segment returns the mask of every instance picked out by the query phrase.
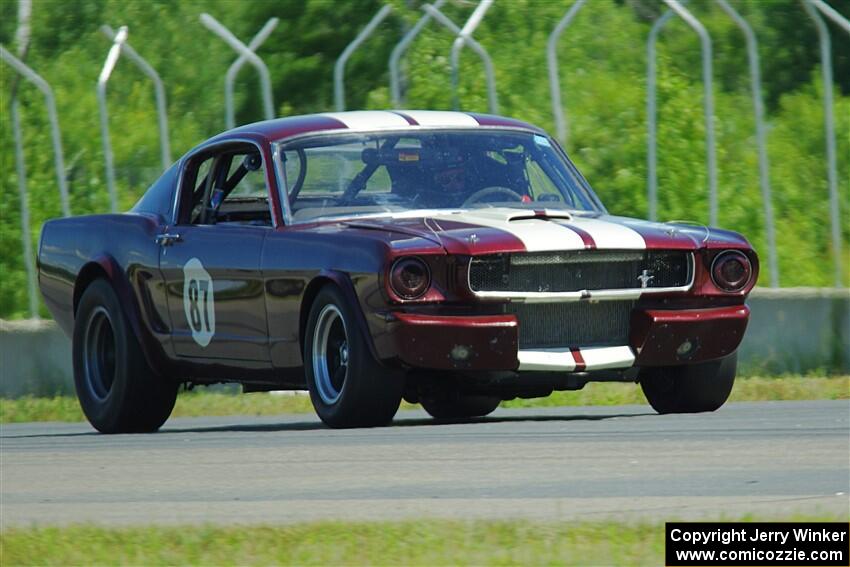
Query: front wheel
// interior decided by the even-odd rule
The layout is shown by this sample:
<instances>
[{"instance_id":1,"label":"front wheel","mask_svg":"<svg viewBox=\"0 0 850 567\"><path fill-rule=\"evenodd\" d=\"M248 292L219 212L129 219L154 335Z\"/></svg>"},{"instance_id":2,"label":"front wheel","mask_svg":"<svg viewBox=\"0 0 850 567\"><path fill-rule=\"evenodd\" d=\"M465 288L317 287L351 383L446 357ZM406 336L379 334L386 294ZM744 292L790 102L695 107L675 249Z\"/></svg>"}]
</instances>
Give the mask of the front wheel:
<instances>
[{"instance_id":1,"label":"front wheel","mask_svg":"<svg viewBox=\"0 0 850 567\"><path fill-rule=\"evenodd\" d=\"M722 359L693 365L651 368L647 368L642 371L640 378L641 387L650 405L660 414L675 413L693 413L714 411L720 408L727 400L732 390L736 374L737 360L737 352Z\"/></svg>"},{"instance_id":2,"label":"front wheel","mask_svg":"<svg viewBox=\"0 0 850 567\"><path fill-rule=\"evenodd\" d=\"M307 324L304 343L304 363L308 387L313 405L320 419L329 426L339 428L381 426L391 422L400 405L404 384L403 378L383 367L372 356L366 340L356 323L353 310L337 287L328 284L317 295L312 305Z\"/></svg>"}]
</instances>

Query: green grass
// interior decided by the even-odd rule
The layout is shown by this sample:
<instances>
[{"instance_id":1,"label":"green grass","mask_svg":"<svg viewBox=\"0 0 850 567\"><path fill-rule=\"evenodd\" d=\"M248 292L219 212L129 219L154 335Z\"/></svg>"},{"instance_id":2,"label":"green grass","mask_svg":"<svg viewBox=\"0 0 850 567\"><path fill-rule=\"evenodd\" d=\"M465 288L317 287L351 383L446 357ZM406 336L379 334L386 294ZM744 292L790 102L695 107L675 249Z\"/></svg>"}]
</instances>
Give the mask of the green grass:
<instances>
[{"instance_id":1,"label":"green grass","mask_svg":"<svg viewBox=\"0 0 850 567\"><path fill-rule=\"evenodd\" d=\"M178 417L241 415L265 416L287 413L310 413L314 410L307 395L277 396L260 393L240 395L201 391L180 394L172 416ZM730 401L850 399L850 376L825 377L821 376L786 376L773 378L753 377L738 379ZM630 383L591 383L582 390L574 392L556 392L547 398L520 399L504 402L502 408L601 405L645 404L640 387ZM0 399L0 423L9 423L39 421L82 421L84 417L75 398L68 395L50 398L26 397L15 399ZM403 408L414 407L403 403Z\"/></svg>"},{"instance_id":2,"label":"green grass","mask_svg":"<svg viewBox=\"0 0 850 567\"><path fill-rule=\"evenodd\" d=\"M737 379L729 401L774 401L789 400L846 399L850 398L850 375L828 377L818 376L747 377ZM574 392L556 392L546 398L538 398L525 400L519 399L503 403L501 407L540 407L563 406L646 404L641 388L637 385L629 383L590 383L582 390Z\"/></svg>"},{"instance_id":3,"label":"green grass","mask_svg":"<svg viewBox=\"0 0 850 567\"><path fill-rule=\"evenodd\" d=\"M326 522L276 526L224 527L203 526L106 528L88 526L12 529L0 533L0 561L4 566L25 565L136 565L161 564L222 565L226 564L255 565L281 564L312 565L663 565L664 543L664 523L577 522L485 521L455 521L421 520L398 522ZM812 516L790 516L783 521L843 521L847 518ZM755 521L750 516L743 521ZM777 518L757 518L772 521Z\"/></svg>"}]
</instances>

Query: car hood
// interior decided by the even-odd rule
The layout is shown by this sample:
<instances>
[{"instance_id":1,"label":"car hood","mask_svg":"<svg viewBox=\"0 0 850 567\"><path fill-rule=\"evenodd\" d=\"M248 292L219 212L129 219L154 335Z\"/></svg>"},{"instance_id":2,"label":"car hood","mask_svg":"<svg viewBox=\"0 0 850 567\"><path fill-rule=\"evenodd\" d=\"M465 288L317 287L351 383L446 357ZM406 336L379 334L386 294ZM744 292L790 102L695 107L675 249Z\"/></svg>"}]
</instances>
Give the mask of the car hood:
<instances>
[{"instance_id":1,"label":"car hood","mask_svg":"<svg viewBox=\"0 0 850 567\"><path fill-rule=\"evenodd\" d=\"M467 210L422 210L383 214L342 221L344 225L354 228L395 233L405 240L412 236L426 239L442 246L448 253L474 255L502 252L535 252L598 249L638 250L643 249L666 249L693 250L703 247L750 247L745 239L734 232L708 228L702 225L678 223L658 223L629 218L591 213L556 210L528 210L508 208L484 208Z\"/></svg>"}]
</instances>

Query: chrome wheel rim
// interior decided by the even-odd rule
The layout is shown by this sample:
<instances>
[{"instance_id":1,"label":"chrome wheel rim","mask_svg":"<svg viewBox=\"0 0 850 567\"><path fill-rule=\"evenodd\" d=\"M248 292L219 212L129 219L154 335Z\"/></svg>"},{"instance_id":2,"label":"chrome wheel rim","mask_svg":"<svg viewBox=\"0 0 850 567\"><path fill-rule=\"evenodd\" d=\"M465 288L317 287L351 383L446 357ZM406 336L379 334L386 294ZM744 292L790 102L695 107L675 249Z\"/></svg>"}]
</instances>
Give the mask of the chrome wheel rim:
<instances>
[{"instance_id":1,"label":"chrome wheel rim","mask_svg":"<svg viewBox=\"0 0 850 567\"><path fill-rule=\"evenodd\" d=\"M83 359L85 371L86 382L91 394L98 400L104 400L108 395L114 382L116 371L116 355L115 338L111 319L106 309L99 305L91 314L87 323L83 343Z\"/></svg>"},{"instance_id":2,"label":"chrome wheel rim","mask_svg":"<svg viewBox=\"0 0 850 567\"><path fill-rule=\"evenodd\" d=\"M332 405L339 399L348 375L350 355L345 322L339 309L334 304L329 304L322 309L317 319L313 340L312 351L312 366L315 384L318 395L325 404Z\"/></svg>"}]
</instances>

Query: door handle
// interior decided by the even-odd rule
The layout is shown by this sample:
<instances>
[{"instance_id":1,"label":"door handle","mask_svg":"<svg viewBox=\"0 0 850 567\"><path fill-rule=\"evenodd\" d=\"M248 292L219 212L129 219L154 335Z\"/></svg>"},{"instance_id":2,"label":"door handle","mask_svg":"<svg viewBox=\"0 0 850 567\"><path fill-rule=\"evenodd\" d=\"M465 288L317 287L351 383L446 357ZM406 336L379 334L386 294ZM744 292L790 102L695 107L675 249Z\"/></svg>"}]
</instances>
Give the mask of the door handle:
<instances>
[{"instance_id":1,"label":"door handle","mask_svg":"<svg viewBox=\"0 0 850 567\"><path fill-rule=\"evenodd\" d=\"M174 243L181 240L181 236L178 234L164 233L156 235L155 239L156 243L162 246L169 246Z\"/></svg>"}]
</instances>

